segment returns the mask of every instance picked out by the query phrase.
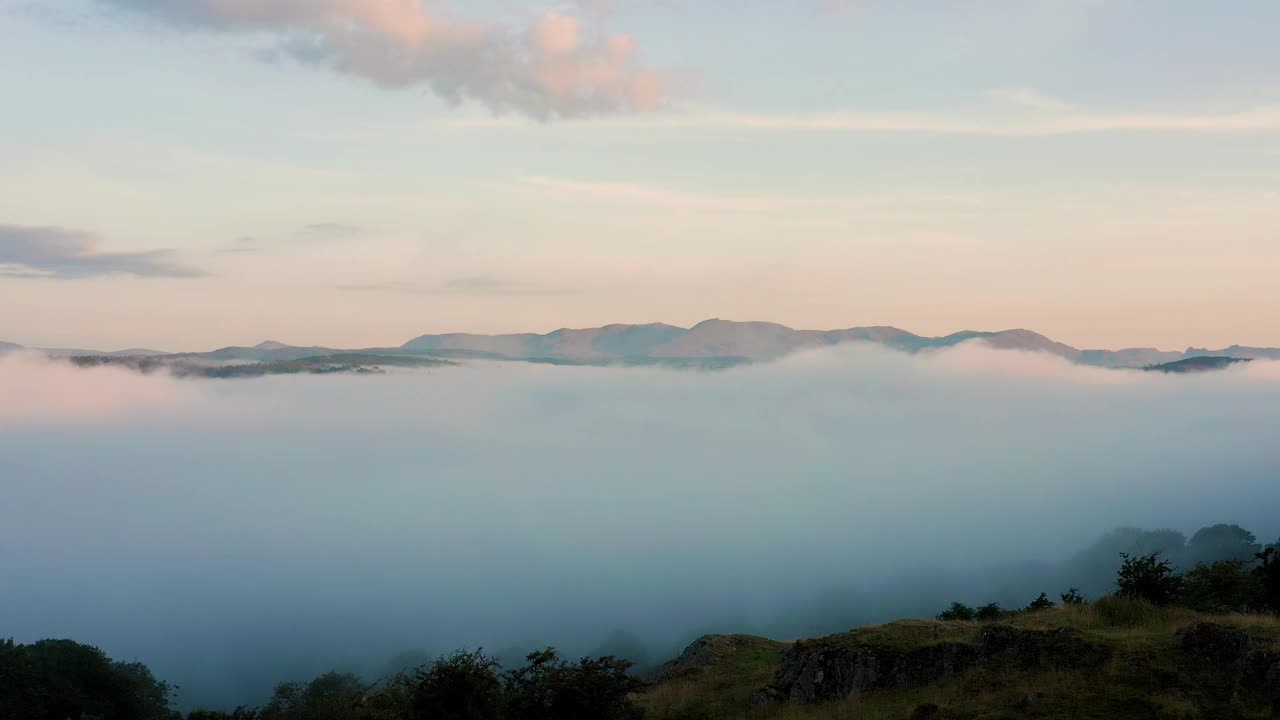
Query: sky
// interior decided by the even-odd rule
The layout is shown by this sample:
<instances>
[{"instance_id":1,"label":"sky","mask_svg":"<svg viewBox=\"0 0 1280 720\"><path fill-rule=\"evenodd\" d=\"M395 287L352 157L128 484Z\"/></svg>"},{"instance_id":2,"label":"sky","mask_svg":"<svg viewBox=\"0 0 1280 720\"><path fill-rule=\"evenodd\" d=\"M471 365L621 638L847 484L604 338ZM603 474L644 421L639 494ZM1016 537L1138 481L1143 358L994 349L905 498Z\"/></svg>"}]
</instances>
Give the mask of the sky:
<instances>
[{"instance_id":1,"label":"sky","mask_svg":"<svg viewBox=\"0 0 1280 720\"><path fill-rule=\"evenodd\" d=\"M889 324L923 334L1026 327L1080 348L1280 345L1280 46L1274 42L1280 6L1271 0L1206 3L1189 0L742 0L587 0L535 3L488 0L0 0L0 339L34 346L198 350L267 340L341 347L398 345L422 333L546 331L621 322L692 324L712 316L822 329Z\"/></svg>"}]
</instances>

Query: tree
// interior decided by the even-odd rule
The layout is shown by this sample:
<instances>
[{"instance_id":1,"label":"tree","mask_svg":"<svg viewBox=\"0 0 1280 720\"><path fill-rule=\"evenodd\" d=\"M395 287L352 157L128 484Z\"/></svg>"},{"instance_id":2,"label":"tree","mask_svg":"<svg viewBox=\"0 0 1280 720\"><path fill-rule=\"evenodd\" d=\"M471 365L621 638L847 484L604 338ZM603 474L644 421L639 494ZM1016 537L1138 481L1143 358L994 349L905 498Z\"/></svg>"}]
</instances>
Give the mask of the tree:
<instances>
[{"instance_id":1,"label":"tree","mask_svg":"<svg viewBox=\"0 0 1280 720\"><path fill-rule=\"evenodd\" d=\"M308 683L283 683L277 686L271 699L261 712L261 720L354 720L356 711L363 701L369 688L357 676L346 673L330 672L317 677Z\"/></svg>"},{"instance_id":2,"label":"tree","mask_svg":"<svg viewBox=\"0 0 1280 720\"><path fill-rule=\"evenodd\" d=\"M644 714L630 699L631 694L642 687L643 683L629 674L630 662L613 657L583 658L576 664L570 664L560 659L553 647L529 654L525 666L506 674L506 717L510 720L638 720Z\"/></svg>"},{"instance_id":3,"label":"tree","mask_svg":"<svg viewBox=\"0 0 1280 720\"><path fill-rule=\"evenodd\" d=\"M1208 565L1221 561L1251 561L1261 549L1254 534L1234 524L1219 524L1203 528L1196 532L1188 542L1186 550L1187 565L1202 563Z\"/></svg>"},{"instance_id":4,"label":"tree","mask_svg":"<svg viewBox=\"0 0 1280 720\"><path fill-rule=\"evenodd\" d=\"M1177 575L1169 561L1161 559L1158 551L1140 556L1133 556L1122 552L1122 565L1117 574L1117 591L1121 596L1145 600L1157 606L1169 605L1177 601L1181 594L1183 586L1183 578Z\"/></svg>"},{"instance_id":5,"label":"tree","mask_svg":"<svg viewBox=\"0 0 1280 720\"><path fill-rule=\"evenodd\" d=\"M101 649L67 640L44 640L28 645L6 640L0 643L0 718L20 718L24 720L62 720L85 717L106 720L171 720L179 716L169 706L171 687L155 678L147 667L139 663L113 662Z\"/></svg>"},{"instance_id":6,"label":"tree","mask_svg":"<svg viewBox=\"0 0 1280 720\"><path fill-rule=\"evenodd\" d=\"M497 671L499 663L479 650L471 651L459 651L448 657L442 657L429 666L418 671L414 682L411 717L415 720L497 720L501 715L503 695L502 683Z\"/></svg>"},{"instance_id":7,"label":"tree","mask_svg":"<svg viewBox=\"0 0 1280 720\"><path fill-rule=\"evenodd\" d=\"M1059 594L1061 601L1064 606L1081 605L1085 604L1087 600L1085 596L1081 594L1078 587L1072 587L1067 592Z\"/></svg>"},{"instance_id":8,"label":"tree","mask_svg":"<svg viewBox=\"0 0 1280 720\"><path fill-rule=\"evenodd\" d=\"M1042 592L1039 596L1028 605L1026 609L1029 612L1036 612L1055 608L1055 604L1048 598L1046 593Z\"/></svg>"}]
</instances>

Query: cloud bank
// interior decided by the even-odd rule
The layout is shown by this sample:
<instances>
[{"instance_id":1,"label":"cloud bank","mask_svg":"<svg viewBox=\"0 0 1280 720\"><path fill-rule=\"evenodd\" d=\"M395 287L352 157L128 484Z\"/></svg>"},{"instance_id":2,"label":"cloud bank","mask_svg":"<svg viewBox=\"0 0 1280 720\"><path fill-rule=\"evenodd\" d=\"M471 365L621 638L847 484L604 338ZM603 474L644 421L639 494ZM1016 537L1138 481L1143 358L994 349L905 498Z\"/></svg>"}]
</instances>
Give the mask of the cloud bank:
<instances>
[{"instance_id":1,"label":"cloud bank","mask_svg":"<svg viewBox=\"0 0 1280 720\"><path fill-rule=\"evenodd\" d=\"M984 568L1061 559L1115 526L1171 527L1187 532L1213 522L1239 522L1270 542L1280 533L1280 451L1272 439L1280 397L1280 373L1266 363L1195 377L1078 368L1058 359L969 345L930 356L907 356L873 347L844 347L716 373L481 363L372 377L284 377L242 382L177 381L82 370L75 378L22 360L0 365L1 391L40 386L48 403L59 394L155 395L157 403L54 407L28 401L0 418L6 501L0 504L0 594L6 630L20 640L69 636L150 664L161 677L181 684L185 705L260 701L275 681L304 678L335 667L377 674L381 661L408 647L439 652L466 645L501 653L553 642L571 655L588 651L614 628L634 631L661 657L705 631L752 632L784 637L840 630L853 624L934 611L950 599L1019 601L1066 587L1011 587L1010 597L941 597ZM1033 574L1003 573L1010 583Z\"/></svg>"},{"instance_id":2,"label":"cloud bank","mask_svg":"<svg viewBox=\"0 0 1280 720\"><path fill-rule=\"evenodd\" d=\"M426 86L450 103L479 102L500 113L519 112L541 120L653 109L670 91L662 73L641 62L634 37L624 33L608 32L598 24L599 13L586 13L597 20L589 24L578 17L550 9L516 31L499 22L459 19L445 3L413 0L99 0L184 26L269 34L274 52L303 62L332 68L392 88Z\"/></svg>"},{"instance_id":3,"label":"cloud bank","mask_svg":"<svg viewBox=\"0 0 1280 720\"><path fill-rule=\"evenodd\" d=\"M32 278L76 279L120 275L132 275L142 277L200 277L204 272L169 262L170 252L165 250L125 253L103 253L94 251L101 241L94 234L57 227L33 227L0 224L0 276Z\"/></svg>"}]
</instances>

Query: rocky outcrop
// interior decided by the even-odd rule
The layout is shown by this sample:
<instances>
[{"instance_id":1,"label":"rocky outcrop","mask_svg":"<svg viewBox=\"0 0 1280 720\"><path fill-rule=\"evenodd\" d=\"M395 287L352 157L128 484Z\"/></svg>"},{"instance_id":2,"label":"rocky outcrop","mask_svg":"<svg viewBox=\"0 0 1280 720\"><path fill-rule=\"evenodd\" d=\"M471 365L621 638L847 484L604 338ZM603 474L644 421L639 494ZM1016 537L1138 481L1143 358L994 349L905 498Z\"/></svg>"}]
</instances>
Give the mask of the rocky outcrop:
<instances>
[{"instance_id":1,"label":"rocky outcrop","mask_svg":"<svg viewBox=\"0 0 1280 720\"><path fill-rule=\"evenodd\" d=\"M1272 701L1276 716L1280 717L1280 652L1269 649L1270 643L1253 637L1246 633L1211 623L1198 621L1177 632L1176 639L1184 661L1190 669L1202 678L1213 678L1217 681L1207 686L1219 694L1216 699L1222 702L1240 692L1253 693L1262 692Z\"/></svg>"},{"instance_id":2,"label":"rocky outcrop","mask_svg":"<svg viewBox=\"0 0 1280 720\"><path fill-rule=\"evenodd\" d=\"M975 647L966 644L947 642L908 651L872 646L849 646L839 643L818 642L798 643L786 652L774 683L778 698L795 703L815 703L833 700L875 689L910 687L930 683L962 671L976 659Z\"/></svg>"},{"instance_id":3,"label":"rocky outcrop","mask_svg":"<svg viewBox=\"0 0 1280 720\"><path fill-rule=\"evenodd\" d=\"M680 656L661 665L649 678L655 686L677 678L686 677L704 668L720 663L742 648L756 646L761 644L780 645L777 641L750 635L707 635L699 638L684 649Z\"/></svg>"},{"instance_id":4,"label":"rocky outcrop","mask_svg":"<svg viewBox=\"0 0 1280 720\"><path fill-rule=\"evenodd\" d=\"M904 649L881 643L860 641L856 635L839 635L811 641L796 642L785 654L772 686L756 691L751 698L752 707L774 702L817 703L841 699L878 689L919 687L951 677L975 665L1011 665L1022 669L1043 668L1063 668L1082 669L1101 667L1111 655L1108 647L1090 640L1077 630L1021 630L1006 626L995 625L981 628L974 643L944 641Z\"/></svg>"}]
</instances>

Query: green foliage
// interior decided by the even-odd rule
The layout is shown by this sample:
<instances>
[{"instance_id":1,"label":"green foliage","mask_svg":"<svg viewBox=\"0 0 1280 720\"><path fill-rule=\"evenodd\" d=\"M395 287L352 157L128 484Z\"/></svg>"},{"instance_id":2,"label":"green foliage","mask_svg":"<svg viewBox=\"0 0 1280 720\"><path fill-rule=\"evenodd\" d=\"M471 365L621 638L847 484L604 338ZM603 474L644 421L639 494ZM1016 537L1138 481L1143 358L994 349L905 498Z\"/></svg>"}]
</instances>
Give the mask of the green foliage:
<instances>
[{"instance_id":1,"label":"green foliage","mask_svg":"<svg viewBox=\"0 0 1280 720\"><path fill-rule=\"evenodd\" d=\"M502 683L497 671L499 663L479 650L471 651L459 651L447 657L442 657L429 666L419 670L415 679L411 704L411 717L415 720L496 720L502 716L503 692Z\"/></svg>"},{"instance_id":2,"label":"green foliage","mask_svg":"<svg viewBox=\"0 0 1280 720\"><path fill-rule=\"evenodd\" d=\"M1027 606L1026 611L1031 612L1035 612L1052 609L1056 606L1053 601L1049 599L1046 593L1043 592Z\"/></svg>"},{"instance_id":3,"label":"green foliage","mask_svg":"<svg viewBox=\"0 0 1280 720\"><path fill-rule=\"evenodd\" d=\"M1183 578L1176 574L1171 563L1161 558L1158 551L1140 556L1132 556L1126 553L1122 553L1123 564L1117 574L1117 591L1121 596L1145 600L1157 606L1163 606L1172 604L1179 600L1184 582Z\"/></svg>"},{"instance_id":4,"label":"green foliage","mask_svg":"<svg viewBox=\"0 0 1280 720\"><path fill-rule=\"evenodd\" d=\"M1066 592L1060 594L1061 603L1065 606L1076 606L1086 604L1087 598L1080 592L1078 587L1072 587Z\"/></svg>"},{"instance_id":5,"label":"green foliage","mask_svg":"<svg viewBox=\"0 0 1280 720\"><path fill-rule=\"evenodd\" d=\"M971 621L975 619L976 613L972 607L959 602L953 602L948 609L938 615L937 619L943 621Z\"/></svg>"},{"instance_id":6,"label":"green foliage","mask_svg":"<svg viewBox=\"0 0 1280 720\"><path fill-rule=\"evenodd\" d=\"M178 715L168 707L172 688L155 678L147 667L138 663L114 662L99 649L67 640L44 640L28 645L7 640L0 642L0 718L20 718L24 720L65 720L69 718L92 718L98 720L172 720Z\"/></svg>"},{"instance_id":7,"label":"green foliage","mask_svg":"<svg viewBox=\"0 0 1280 720\"><path fill-rule=\"evenodd\" d=\"M1258 576L1247 569L1243 560L1222 560L1208 565L1200 563L1186 573L1182 599L1183 604L1190 608L1201 612L1216 613L1246 612L1258 606Z\"/></svg>"},{"instance_id":8,"label":"green foliage","mask_svg":"<svg viewBox=\"0 0 1280 720\"><path fill-rule=\"evenodd\" d=\"M598 659L584 658L574 665L561 660L554 649L549 648L528 655L528 664L506 674L506 719L511 720L637 720L644 715L629 697L644 684L628 674L631 665L628 661L606 656Z\"/></svg>"},{"instance_id":9,"label":"green foliage","mask_svg":"<svg viewBox=\"0 0 1280 720\"><path fill-rule=\"evenodd\" d=\"M283 683L277 686L271 699L261 712L261 720L355 720L357 708L361 705L369 688L356 675L333 672L319 676L308 683Z\"/></svg>"},{"instance_id":10,"label":"green foliage","mask_svg":"<svg viewBox=\"0 0 1280 720\"><path fill-rule=\"evenodd\" d=\"M999 620L1005 615L1005 612L998 603L992 602L980 606L975 612L974 618L979 621L987 622Z\"/></svg>"},{"instance_id":11,"label":"green foliage","mask_svg":"<svg viewBox=\"0 0 1280 720\"><path fill-rule=\"evenodd\" d=\"M1271 612L1280 613L1280 542L1257 554L1256 558L1259 564L1253 571L1255 578L1258 606Z\"/></svg>"}]
</instances>

